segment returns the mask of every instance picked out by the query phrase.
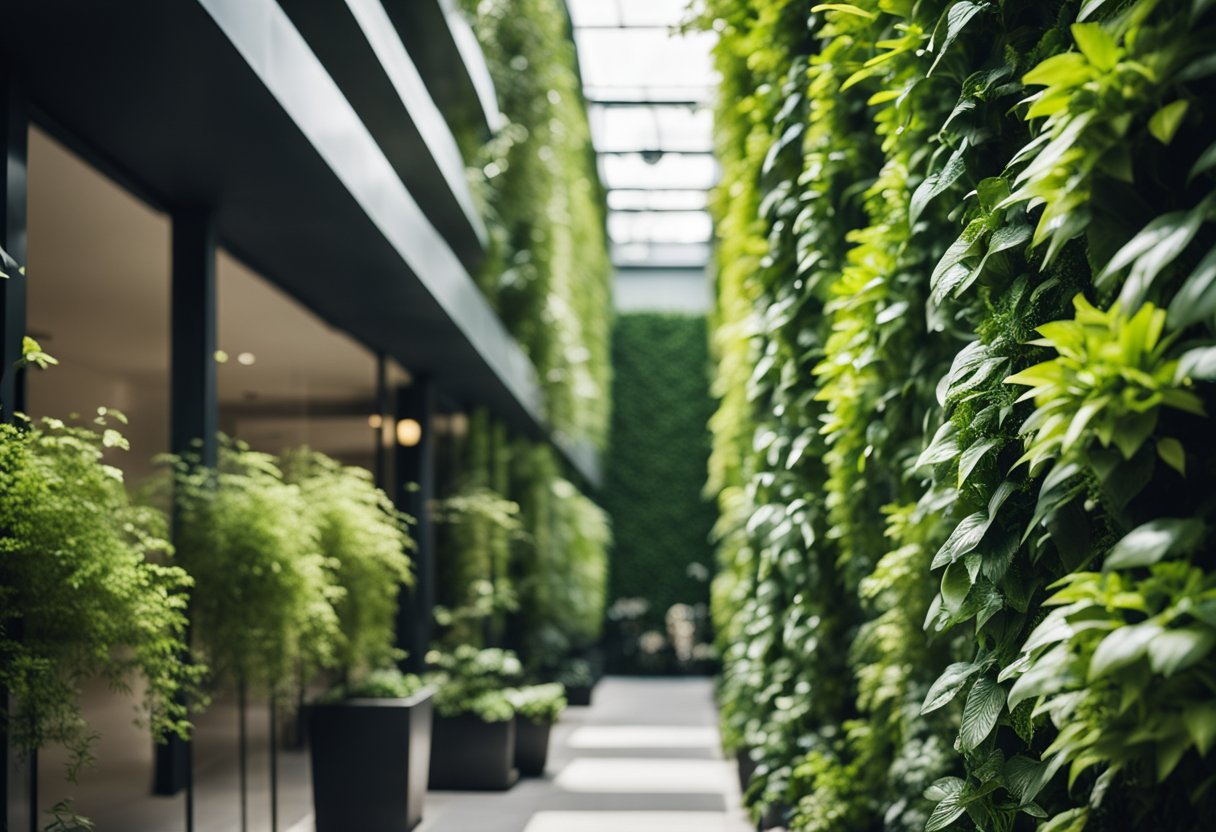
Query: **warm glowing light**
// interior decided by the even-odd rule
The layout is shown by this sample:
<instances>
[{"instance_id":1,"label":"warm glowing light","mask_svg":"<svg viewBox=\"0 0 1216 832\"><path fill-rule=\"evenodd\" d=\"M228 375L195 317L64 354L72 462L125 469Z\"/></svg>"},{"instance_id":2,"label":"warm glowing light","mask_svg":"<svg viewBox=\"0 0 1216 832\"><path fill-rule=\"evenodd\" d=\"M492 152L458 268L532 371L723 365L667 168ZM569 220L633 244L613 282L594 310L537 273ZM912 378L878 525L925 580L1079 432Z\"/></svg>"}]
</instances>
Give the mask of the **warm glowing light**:
<instances>
[{"instance_id":1,"label":"warm glowing light","mask_svg":"<svg viewBox=\"0 0 1216 832\"><path fill-rule=\"evenodd\" d=\"M396 429L397 442L401 445L407 447L412 447L417 445L420 441L422 437L422 429L420 423L413 419L403 419L397 422Z\"/></svg>"},{"instance_id":2,"label":"warm glowing light","mask_svg":"<svg viewBox=\"0 0 1216 832\"><path fill-rule=\"evenodd\" d=\"M379 414L371 414L368 418L368 426L374 430L379 430L383 425L383 417Z\"/></svg>"},{"instance_id":3,"label":"warm glowing light","mask_svg":"<svg viewBox=\"0 0 1216 832\"><path fill-rule=\"evenodd\" d=\"M245 366L250 366L254 364L256 360L256 358L254 354L250 352L243 352L237 355L237 362Z\"/></svg>"},{"instance_id":4,"label":"warm glowing light","mask_svg":"<svg viewBox=\"0 0 1216 832\"><path fill-rule=\"evenodd\" d=\"M227 352L223 350L216 350L214 354L214 360L218 363L222 364L227 362L229 360L229 356Z\"/></svg>"}]
</instances>

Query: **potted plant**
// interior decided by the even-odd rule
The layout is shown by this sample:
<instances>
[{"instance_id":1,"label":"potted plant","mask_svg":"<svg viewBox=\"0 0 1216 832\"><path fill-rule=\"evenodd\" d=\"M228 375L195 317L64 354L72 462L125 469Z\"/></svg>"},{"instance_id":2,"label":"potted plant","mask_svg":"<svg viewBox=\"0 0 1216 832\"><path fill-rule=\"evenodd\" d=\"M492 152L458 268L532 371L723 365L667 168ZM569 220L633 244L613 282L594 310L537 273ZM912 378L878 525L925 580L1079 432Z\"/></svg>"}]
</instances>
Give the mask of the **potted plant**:
<instances>
[{"instance_id":1,"label":"potted plant","mask_svg":"<svg viewBox=\"0 0 1216 832\"><path fill-rule=\"evenodd\" d=\"M572 659L564 662L557 675L557 680L563 687L567 704L574 706L590 706L592 702L592 693L596 683L592 670L590 662L584 659Z\"/></svg>"},{"instance_id":2,"label":"potted plant","mask_svg":"<svg viewBox=\"0 0 1216 832\"><path fill-rule=\"evenodd\" d=\"M566 707L566 700L563 686L557 682L519 688L508 692L508 697L515 711L516 719L516 739L514 761L522 776L533 777L543 777L547 761L551 729Z\"/></svg>"},{"instance_id":3,"label":"potted plant","mask_svg":"<svg viewBox=\"0 0 1216 832\"><path fill-rule=\"evenodd\" d=\"M266 695L271 709L271 788L272 816L275 812L276 701L286 701L287 681L296 679L300 667L316 668L333 666L341 640L335 604L341 595L328 562L320 550L320 533L299 485L286 482L274 456L253 451L242 442L221 438L218 468L203 467L196 455L169 456L179 558L198 586L191 609L198 649L215 671L217 681L234 682L237 693L241 829L247 828L246 705L249 693Z\"/></svg>"},{"instance_id":4,"label":"potted plant","mask_svg":"<svg viewBox=\"0 0 1216 832\"><path fill-rule=\"evenodd\" d=\"M336 687L309 708L311 765L316 831L358 829L373 832L408 832L421 822L430 765L433 691L418 677L390 669L366 673L358 681Z\"/></svg>"},{"instance_id":5,"label":"potted plant","mask_svg":"<svg viewBox=\"0 0 1216 832\"><path fill-rule=\"evenodd\" d=\"M427 655L428 664L438 668L429 675L436 689L430 770L430 788L458 790L505 790L514 785L520 775L514 764L516 743L515 709L507 692L508 686L522 674L522 666L513 652L499 649L479 649L470 645L461 645L449 652L434 650Z\"/></svg>"},{"instance_id":6,"label":"potted plant","mask_svg":"<svg viewBox=\"0 0 1216 832\"><path fill-rule=\"evenodd\" d=\"M343 465L306 447L283 455L286 480L298 486L318 535L319 549L341 593L333 603L339 624L334 656L344 681L308 709L308 718L316 830L323 832L355 828L383 832L407 832L421 821L429 766L433 695L419 677L384 668L405 657L395 646L395 627L400 589L411 581L407 521L364 469Z\"/></svg>"},{"instance_id":7,"label":"potted plant","mask_svg":"<svg viewBox=\"0 0 1216 832\"><path fill-rule=\"evenodd\" d=\"M75 426L50 418L34 424L20 416L16 424L0 424L0 645L0 715L13 748L32 757L38 748L54 743L69 748L68 778L73 782L82 766L89 763L95 734L83 718L78 699L81 680L102 675L117 689L125 689L137 673L147 682L139 718L159 740L171 734L187 737L190 727L181 694L195 686L203 669L177 661L185 646L187 591L192 581L181 568L169 564L164 515L130 503L121 471L106 461L128 444L112 423L126 423L121 414L100 408L91 426ZM37 345L26 338L25 355L29 363L44 364ZM65 803L56 805L57 818L84 827Z\"/></svg>"}]
</instances>

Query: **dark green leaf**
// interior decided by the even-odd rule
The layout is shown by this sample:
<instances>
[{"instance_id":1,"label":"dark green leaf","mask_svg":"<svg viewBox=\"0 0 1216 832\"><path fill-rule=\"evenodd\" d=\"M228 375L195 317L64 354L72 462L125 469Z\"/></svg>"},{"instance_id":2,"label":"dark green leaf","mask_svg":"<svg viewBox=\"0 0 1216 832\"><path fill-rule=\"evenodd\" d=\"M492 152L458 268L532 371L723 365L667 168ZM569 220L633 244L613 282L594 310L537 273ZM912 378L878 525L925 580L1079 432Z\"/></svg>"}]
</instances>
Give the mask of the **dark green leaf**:
<instances>
[{"instance_id":1,"label":"dark green leaf","mask_svg":"<svg viewBox=\"0 0 1216 832\"><path fill-rule=\"evenodd\" d=\"M1202 702L1189 705L1183 710L1182 719L1188 733L1198 749L1201 755L1206 756L1216 741L1216 702Z\"/></svg>"},{"instance_id":2,"label":"dark green leaf","mask_svg":"<svg viewBox=\"0 0 1216 832\"><path fill-rule=\"evenodd\" d=\"M958 479L958 486L961 488L976 466L984 456L1000 444L1000 440L996 438L989 438L975 443L962 453L959 460Z\"/></svg>"},{"instance_id":3,"label":"dark green leaf","mask_svg":"<svg viewBox=\"0 0 1216 832\"><path fill-rule=\"evenodd\" d=\"M964 555L974 550L989 527L991 522L985 512L981 511L968 516L961 521L941 548L935 557L931 568L936 569L949 563L953 563Z\"/></svg>"},{"instance_id":4,"label":"dark green leaf","mask_svg":"<svg viewBox=\"0 0 1216 832\"><path fill-rule=\"evenodd\" d=\"M974 751L991 734L1004 708L1006 697L1004 689L995 680L983 675L973 685L968 695L963 712L960 733L960 742L964 751Z\"/></svg>"},{"instance_id":5,"label":"dark green leaf","mask_svg":"<svg viewBox=\"0 0 1216 832\"><path fill-rule=\"evenodd\" d=\"M942 674L929 689L921 709L921 714L927 714L944 706L953 700L958 694L966 683L968 679L980 669L980 665L969 662L960 662L949 665Z\"/></svg>"},{"instance_id":6,"label":"dark green leaf","mask_svg":"<svg viewBox=\"0 0 1216 832\"><path fill-rule=\"evenodd\" d=\"M910 199L908 223L915 223L929 202L953 185L966 171L966 153L969 145L965 141L953 153L940 171L930 174L917 188Z\"/></svg>"},{"instance_id":7,"label":"dark green leaf","mask_svg":"<svg viewBox=\"0 0 1216 832\"><path fill-rule=\"evenodd\" d=\"M985 8L986 4L973 3L968 0L963 0L951 6L946 14L946 32L940 43L931 43L931 49L937 55L926 74L931 75L944 56L946 51L974 16Z\"/></svg>"}]
</instances>

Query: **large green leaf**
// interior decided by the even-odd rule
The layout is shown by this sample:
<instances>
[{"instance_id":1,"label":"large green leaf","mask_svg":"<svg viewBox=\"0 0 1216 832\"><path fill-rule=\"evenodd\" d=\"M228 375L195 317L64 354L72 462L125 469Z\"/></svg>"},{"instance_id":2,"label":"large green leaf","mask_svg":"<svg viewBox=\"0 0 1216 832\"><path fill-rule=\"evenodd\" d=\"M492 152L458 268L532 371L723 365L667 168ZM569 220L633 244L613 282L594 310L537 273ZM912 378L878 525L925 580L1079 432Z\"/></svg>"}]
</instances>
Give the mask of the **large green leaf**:
<instances>
[{"instance_id":1,"label":"large green leaf","mask_svg":"<svg viewBox=\"0 0 1216 832\"><path fill-rule=\"evenodd\" d=\"M975 15L986 8L988 4L968 2L970 0L962 0L950 6L945 16L946 32L939 42L935 36L931 49L936 53L936 57L925 75L932 75L948 49Z\"/></svg>"},{"instance_id":2,"label":"large green leaf","mask_svg":"<svg viewBox=\"0 0 1216 832\"><path fill-rule=\"evenodd\" d=\"M991 520L986 512L980 511L972 514L962 520L939 550L932 563L931 568L936 569L956 561L976 548L991 525Z\"/></svg>"},{"instance_id":3,"label":"large green leaf","mask_svg":"<svg viewBox=\"0 0 1216 832\"><path fill-rule=\"evenodd\" d=\"M964 751L974 751L991 734L1004 708L1006 697L1003 687L990 677L981 676L972 686L964 706L960 732L960 744Z\"/></svg>"},{"instance_id":4,"label":"large green leaf","mask_svg":"<svg viewBox=\"0 0 1216 832\"><path fill-rule=\"evenodd\" d=\"M1188 668L1205 658L1216 644L1216 632L1206 628L1186 627L1178 629L1169 629L1157 635L1148 646L1148 654L1150 665L1154 671L1168 677Z\"/></svg>"},{"instance_id":5,"label":"large green leaf","mask_svg":"<svg viewBox=\"0 0 1216 832\"><path fill-rule=\"evenodd\" d=\"M926 714L945 706L955 698L964 686L970 677L980 670L981 666L972 662L960 662L949 665L941 675L930 688L922 705L921 713Z\"/></svg>"},{"instance_id":6,"label":"large green leaf","mask_svg":"<svg viewBox=\"0 0 1216 832\"><path fill-rule=\"evenodd\" d=\"M1104 563L1104 570L1122 569L1149 566L1158 562L1168 554L1192 551L1203 538L1205 527L1200 520L1184 518L1153 520L1136 528L1115 544Z\"/></svg>"},{"instance_id":7,"label":"large green leaf","mask_svg":"<svg viewBox=\"0 0 1216 832\"><path fill-rule=\"evenodd\" d=\"M1121 627L1108 634L1098 645L1091 659L1087 678L1092 682L1122 668L1132 664L1144 657L1151 642L1162 634L1163 630L1160 625L1150 621L1135 625Z\"/></svg>"}]
</instances>

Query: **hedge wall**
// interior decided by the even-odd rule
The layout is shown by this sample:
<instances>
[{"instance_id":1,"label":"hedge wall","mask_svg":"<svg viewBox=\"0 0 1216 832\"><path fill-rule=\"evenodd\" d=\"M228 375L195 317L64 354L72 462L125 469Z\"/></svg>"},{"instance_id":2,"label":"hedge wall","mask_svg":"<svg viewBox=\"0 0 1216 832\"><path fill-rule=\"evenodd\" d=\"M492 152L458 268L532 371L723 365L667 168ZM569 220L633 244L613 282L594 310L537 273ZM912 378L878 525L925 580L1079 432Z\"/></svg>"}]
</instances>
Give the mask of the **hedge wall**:
<instances>
[{"instance_id":1,"label":"hedge wall","mask_svg":"<svg viewBox=\"0 0 1216 832\"><path fill-rule=\"evenodd\" d=\"M708 389L709 361L705 318L697 316L648 313L619 315L613 331L613 395L612 446L605 460L604 506L612 519L615 541L611 557L610 598L645 598L651 603L643 627L665 631L664 616L670 605L706 603L709 595L704 575L690 574L690 564L712 567L713 551L708 539L716 515L712 503L702 497L710 443L706 424L713 408Z\"/></svg>"},{"instance_id":2,"label":"hedge wall","mask_svg":"<svg viewBox=\"0 0 1216 832\"><path fill-rule=\"evenodd\" d=\"M714 204L720 241L714 343L717 370L711 486L718 495L721 575L714 587L714 612L726 658L721 693L726 740L759 763L747 796L756 816L798 830L1203 829L1216 807L1210 750L1216 738L1216 581L1212 530L1216 512L1216 444L1210 419L1216 382L1216 30L1209 0L1094 0L1046 3L878 0L816 6L787 0L708 0L704 26L722 33L715 60L724 78L717 123L724 180Z\"/></svg>"}]
</instances>

